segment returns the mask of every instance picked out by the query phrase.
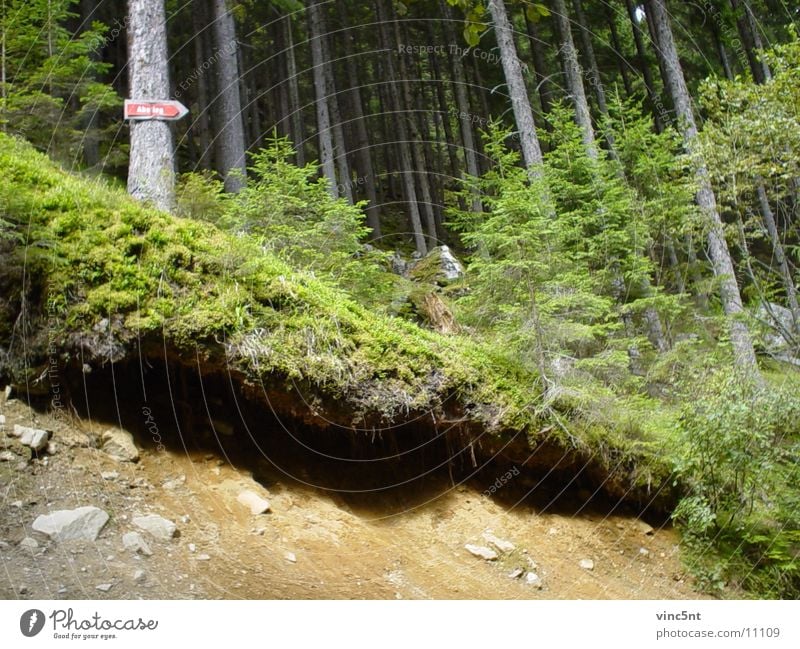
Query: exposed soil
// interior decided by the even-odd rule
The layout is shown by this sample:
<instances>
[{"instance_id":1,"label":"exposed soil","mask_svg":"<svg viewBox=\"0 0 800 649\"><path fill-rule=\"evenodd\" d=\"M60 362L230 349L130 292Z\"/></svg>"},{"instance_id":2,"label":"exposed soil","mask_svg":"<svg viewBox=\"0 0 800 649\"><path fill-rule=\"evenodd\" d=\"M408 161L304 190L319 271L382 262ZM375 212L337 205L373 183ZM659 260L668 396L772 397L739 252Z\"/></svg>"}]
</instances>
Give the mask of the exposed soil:
<instances>
[{"instance_id":1,"label":"exposed soil","mask_svg":"<svg viewBox=\"0 0 800 649\"><path fill-rule=\"evenodd\" d=\"M301 452L308 438L289 451L274 445L268 451L223 435L203 449L160 424L168 448L157 448L146 434L136 431L142 459L136 464L118 462L96 447L99 434L111 425L99 416L54 416L33 411L26 404L14 399L0 406L6 422L0 445L17 457L0 463L0 547L0 597L37 599L278 598L448 598L537 599L631 598L654 599L698 598L679 561L676 532L653 521L654 531L630 512L609 502L586 502L592 493L572 489L556 499L557 485L544 484L532 491L530 476L514 476L490 498L481 492L509 467L500 465L460 477L445 469L417 473L414 480L398 480L386 465L371 473L358 463L332 465L317 452ZM30 529L36 515L85 505L101 506L111 517L96 542L55 543ZM122 549L121 535L133 529L129 519L138 513L157 513L177 523L180 535L168 542L147 538L154 554L147 558ZM6 433L17 423L52 429L55 453L30 460L30 451ZM496 561L479 560L464 549L466 543L486 545L481 536L488 529L517 547ZM269 498L272 512L254 517L236 498L246 488ZM516 567L535 571L544 583L541 590L508 576ZM40 545L32 550L18 545L28 535ZM592 559L593 571L579 567L580 559ZM144 570L144 580L134 581L135 571ZM116 478L102 479L103 472L117 472ZM96 590L100 584L112 584L107 591ZM389 489L383 487L394 482L405 483ZM275 430L275 440L288 433Z\"/></svg>"}]
</instances>

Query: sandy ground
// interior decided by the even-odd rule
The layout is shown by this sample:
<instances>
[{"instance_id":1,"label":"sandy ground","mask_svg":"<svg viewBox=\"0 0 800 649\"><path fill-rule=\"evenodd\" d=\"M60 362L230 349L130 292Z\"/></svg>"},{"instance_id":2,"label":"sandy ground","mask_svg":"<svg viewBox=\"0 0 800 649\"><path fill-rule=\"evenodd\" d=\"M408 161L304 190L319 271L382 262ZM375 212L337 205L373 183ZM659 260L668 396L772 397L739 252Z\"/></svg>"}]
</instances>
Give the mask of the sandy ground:
<instances>
[{"instance_id":1,"label":"sandy ground","mask_svg":"<svg viewBox=\"0 0 800 649\"><path fill-rule=\"evenodd\" d=\"M340 599L471 598L510 599L667 599L698 598L679 561L676 532L666 528L651 529L633 516L582 510L580 514L543 510L530 504L503 503L481 495L479 484L453 485L444 477L429 480L424 489L409 490L409 494L346 496L314 488L274 471L268 479L242 464L234 467L222 453L145 449L138 464L117 462L96 447L97 436L107 426L76 419L66 421L35 413L20 401L12 400L2 406L6 422L0 445L15 456L0 463L0 597L8 599L123 599L146 598ZM95 542L55 543L30 528L38 514L92 504L107 511L111 518ZM131 517L143 513L157 513L177 523L180 534L170 541L147 539L154 554L147 558L123 549L121 535L132 530ZM8 434L15 423L51 428L56 448L54 455L29 461L30 452ZM487 529L516 547L492 562L476 558L463 549L466 543L487 545L481 536ZM254 516L236 498L244 490L252 490L271 501L271 513ZM541 577L541 589L508 575L518 567ZM38 549L18 546L25 536L37 540ZM592 571L578 565L582 558L595 562ZM102 472L117 472L116 478L103 479Z\"/></svg>"}]
</instances>

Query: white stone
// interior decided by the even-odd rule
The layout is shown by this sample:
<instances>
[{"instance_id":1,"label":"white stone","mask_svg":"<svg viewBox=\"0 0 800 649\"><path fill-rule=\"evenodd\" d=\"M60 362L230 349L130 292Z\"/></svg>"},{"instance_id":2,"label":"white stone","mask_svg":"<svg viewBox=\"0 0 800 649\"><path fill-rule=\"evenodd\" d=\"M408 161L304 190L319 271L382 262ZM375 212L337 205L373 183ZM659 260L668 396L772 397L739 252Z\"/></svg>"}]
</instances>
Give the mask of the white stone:
<instances>
[{"instance_id":1,"label":"white stone","mask_svg":"<svg viewBox=\"0 0 800 649\"><path fill-rule=\"evenodd\" d=\"M134 572L133 576L133 580L136 582L140 582L144 581L146 577L146 572L142 569L138 569Z\"/></svg>"},{"instance_id":2,"label":"white stone","mask_svg":"<svg viewBox=\"0 0 800 649\"><path fill-rule=\"evenodd\" d=\"M0 461L5 461L9 462L17 460L19 458L12 452L7 450L3 450L5 451L0 452Z\"/></svg>"},{"instance_id":3,"label":"white stone","mask_svg":"<svg viewBox=\"0 0 800 649\"><path fill-rule=\"evenodd\" d=\"M192 553L196 552L196 545L193 543L189 543L188 546L189 551Z\"/></svg>"},{"instance_id":4,"label":"white stone","mask_svg":"<svg viewBox=\"0 0 800 649\"><path fill-rule=\"evenodd\" d=\"M528 572L525 576L525 581L527 585L534 587L538 589L541 589L543 585L540 577L536 573L532 572Z\"/></svg>"},{"instance_id":5,"label":"white stone","mask_svg":"<svg viewBox=\"0 0 800 649\"><path fill-rule=\"evenodd\" d=\"M139 452L134 442L132 434L127 431L117 428L112 428L105 431L101 436L102 450L111 457L119 461L126 462L135 462L139 460Z\"/></svg>"},{"instance_id":6,"label":"white stone","mask_svg":"<svg viewBox=\"0 0 800 649\"><path fill-rule=\"evenodd\" d=\"M47 445L50 435L49 431L23 426L16 424L14 427L14 436L19 437L22 444L29 447L36 452L43 450Z\"/></svg>"},{"instance_id":7,"label":"white stone","mask_svg":"<svg viewBox=\"0 0 800 649\"><path fill-rule=\"evenodd\" d=\"M524 574L524 570L520 568L517 568L508 573L508 577L511 579L517 579L523 575Z\"/></svg>"},{"instance_id":8,"label":"white stone","mask_svg":"<svg viewBox=\"0 0 800 649\"><path fill-rule=\"evenodd\" d=\"M497 537L489 531L487 531L482 534L484 540L499 551L505 553L511 552L515 549L515 545L509 541L501 539Z\"/></svg>"},{"instance_id":9,"label":"white stone","mask_svg":"<svg viewBox=\"0 0 800 649\"><path fill-rule=\"evenodd\" d=\"M581 568L585 570L592 571L594 568L594 561L591 559L581 559L579 562L580 569Z\"/></svg>"},{"instance_id":10,"label":"white stone","mask_svg":"<svg viewBox=\"0 0 800 649\"><path fill-rule=\"evenodd\" d=\"M31 550L37 549L39 546L38 542L34 539L30 537L25 537L21 542L20 540L19 547Z\"/></svg>"},{"instance_id":11,"label":"white stone","mask_svg":"<svg viewBox=\"0 0 800 649\"><path fill-rule=\"evenodd\" d=\"M197 560L200 561L208 561L211 559L210 555L204 553L197 556Z\"/></svg>"},{"instance_id":12,"label":"white stone","mask_svg":"<svg viewBox=\"0 0 800 649\"><path fill-rule=\"evenodd\" d=\"M7 401L11 398L13 393L13 389L11 385L7 385L4 390L4 395L5 401Z\"/></svg>"},{"instance_id":13,"label":"white stone","mask_svg":"<svg viewBox=\"0 0 800 649\"><path fill-rule=\"evenodd\" d=\"M177 532L177 527L175 523L155 514L140 516L132 518L132 523L137 527L147 532L159 540L168 540L174 537Z\"/></svg>"},{"instance_id":14,"label":"white stone","mask_svg":"<svg viewBox=\"0 0 800 649\"><path fill-rule=\"evenodd\" d=\"M284 553L284 558L288 561L292 563L296 563L297 559L295 554L292 552L288 552L288 551Z\"/></svg>"},{"instance_id":15,"label":"white stone","mask_svg":"<svg viewBox=\"0 0 800 649\"><path fill-rule=\"evenodd\" d=\"M645 522L639 519L637 519L635 524L639 531L643 534L649 536L654 534L655 532L654 528Z\"/></svg>"},{"instance_id":16,"label":"white stone","mask_svg":"<svg viewBox=\"0 0 800 649\"><path fill-rule=\"evenodd\" d=\"M102 583L104 584L100 584L96 585L96 589L103 592L107 592L112 588L112 584L108 583Z\"/></svg>"},{"instance_id":17,"label":"white stone","mask_svg":"<svg viewBox=\"0 0 800 649\"><path fill-rule=\"evenodd\" d=\"M116 480L119 476L119 474L115 471L111 471L109 472L101 472L101 477L103 480L110 481Z\"/></svg>"},{"instance_id":18,"label":"white stone","mask_svg":"<svg viewBox=\"0 0 800 649\"><path fill-rule=\"evenodd\" d=\"M495 560L498 558L498 554L492 549L482 546L478 546L470 544L465 544L464 548L474 556L489 561Z\"/></svg>"},{"instance_id":19,"label":"white stone","mask_svg":"<svg viewBox=\"0 0 800 649\"><path fill-rule=\"evenodd\" d=\"M146 556L151 556L152 552L149 546L139 532L132 531L124 534L122 537L122 542L125 549L135 553L140 553Z\"/></svg>"},{"instance_id":20,"label":"white stone","mask_svg":"<svg viewBox=\"0 0 800 649\"><path fill-rule=\"evenodd\" d=\"M37 517L31 526L34 530L40 532L57 541L86 540L94 541L110 517L106 512L94 506L85 506L72 510L61 510Z\"/></svg>"},{"instance_id":21,"label":"white stone","mask_svg":"<svg viewBox=\"0 0 800 649\"><path fill-rule=\"evenodd\" d=\"M249 508L252 515L257 515L269 512L270 510L270 503L265 499L261 497L257 494L251 491L243 491L237 496L237 501L243 505Z\"/></svg>"}]
</instances>

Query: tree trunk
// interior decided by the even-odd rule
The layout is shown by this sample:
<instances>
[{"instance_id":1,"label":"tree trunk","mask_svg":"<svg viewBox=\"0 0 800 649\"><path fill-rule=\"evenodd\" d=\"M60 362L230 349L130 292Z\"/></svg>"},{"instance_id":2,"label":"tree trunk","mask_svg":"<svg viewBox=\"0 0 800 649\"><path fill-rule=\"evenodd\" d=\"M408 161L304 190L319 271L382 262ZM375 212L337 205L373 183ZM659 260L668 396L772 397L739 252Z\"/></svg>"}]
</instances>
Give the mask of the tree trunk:
<instances>
[{"instance_id":1,"label":"tree trunk","mask_svg":"<svg viewBox=\"0 0 800 649\"><path fill-rule=\"evenodd\" d=\"M211 141L211 128L209 116L209 91L204 70L205 58L208 52L212 50L209 43L207 28L209 24L206 0L193 0L192 11L194 58L196 81L196 110L192 126L199 154L197 164L202 169L209 169L212 165L213 151Z\"/></svg>"},{"instance_id":2,"label":"tree trunk","mask_svg":"<svg viewBox=\"0 0 800 649\"><path fill-rule=\"evenodd\" d=\"M366 217L368 226L372 229L371 239L379 239L381 234L379 205L376 193L376 180L370 148L370 140L366 125L363 108L363 102L360 89L360 77L358 69L355 63L355 58L352 33L345 33L343 38L346 67L351 86L350 91L350 99L351 111L354 122L356 145L355 155L358 175L363 181L367 197ZM344 2L339 2L339 9L342 15L346 17Z\"/></svg>"},{"instance_id":3,"label":"tree trunk","mask_svg":"<svg viewBox=\"0 0 800 649\"><path fill-rule=\"evenodd\" d=\"M567 90L574 107L576 121L582 133L582 140L587 149L588 154L593 158L597 158L597 150L591 118L583 84L583 73L577 55L572 36L569 17L564 0L554 0L554 16L561 39L561 52L566 81Z\"/></svg>"},{"instance_id":4,"label":"tree trunk","mask_svg":"<svg viewBox=\"0 0 800 649\"><path fill-rule=\"evenodd\" d=\"M89 168L95 168L100 162L99 143L95 129L96 113L92 113L83 118L81 126L83 130L83 155L86 163ZM82 21L82 26L84 30L90 29L93 21L100 19L95 13L97 5L97 0L81 0L80 5L80 10ZM98 54L93 52L89 56L96 61ZM5 45L5 39L3 39L3 48Z\"/></svg>"},{"instance_id":5,"label":"tree trunk","mask_svg":"<svg viewBox=\"0 0 800 649\"><path fill-rule=\"evenodd\" d=\"M760 60L758 50L763 49L758 29L751 11L746 1L730 0L730 4L736 18L737 26L754 80L759 85L771 78L771 73L768 66Z\"/></svg>"},{"instance_id":6,"label":"tree trunk","mask_svg":"<svg viewBox=\"0 0 800 649\"><path fill-rule=\"evenodd\" d=\"M777 263L787 297L787 301L796 323L800 316L797 292L792 274L788 264L780 238L775 220L763 182L758 178L757 192L762 215L772 243L774 258Z\"/></svg>"},{"instance_id":7,"label":"tree trunk","mask_svg":"<svg viewBox=\"0 0 800 649\"><path fill-rule=\"evenodd\" d=\"M164 100L169 98L168 54L167 47L166 18L163 0L129 0L128 32L129 46L129 78L131 98L137 100ZM174 179L175 167L172 135L169 123L161 120L132 121L128 182L128 191L135 199L153 203L158 209L171 210L174 205Z\"/></svg>"},{"instance_id":8,"label":"tree trunk","mask_svg":"<svg viewBox=\"0 0 800 649\"><path fill-rule=\"evenodd\" d=\"M544 42L541 38L537 24L529 20L527 14L525 14L526 29L529 39L530 51L534 69L536 83L542 111L545 116L550 113L553 101L552 96L551 84L548 73L543 47Z\"/></svg>"},{"instance_id":9,"label":"tree trunk","mask_svg":"<svg viewBox=\"0 0 800 649\"><path fill-rule=\"evenodd\" d=\"M281 20L286 46L286 61L291 115L292 137L296 150L296 156L297 166L305 166L305 155L304 151L305 135L303 125L301 105L299 95L299 87L297 75L297 69L293 38L291 17L287 16Z\"/></svg>"},{"instance_id":10,"label":"tree trunk","mask_svg":"<svg viewBox=\"0 0 800 649\"><path fill-rule=\"evenodd\" d=\"M539 173L543 159L534 121L530 103L513 39L513 33L507 15L503 0L489 0L489 9L491 14L501 58L502 65L520 139L524 164L529 169Z\"/></svg>"},{"instance_id":11,"label":"tree trunk","mask_svg":"<svg viewBox=\"0 0 800 649\"><path fill-rule=\"evenodd\" d=\"M422 255L426 254L428 249L423 232L414 179L412 157L408 137L408 132L402 110L402 102L397 82L397 75L395 71L393 57L395 49L392 45L394 41L389 32L389 11L386 6L386 0L378 0L377 5L382 44L383 48L387 51L387 78L391 100L391 110L397 117L396 121L398 142L398 148L400 159L399 171L402 176L405 198L408 205L410 222L417 252Z\"/></svg>"},{"instance_id":12,"label":"tree trunk","mask_svg":"<svg viewBox=\"0 0 800 649\"><path fill-rule=\"evenodd\" d=\"M647 59L642 31L636 17L636 5L630 0L625 0L626 7L632 28L632 32L637 52L637 57L648 97L650 101L653 112L654 121L656 132L660 133L664 126L659 108L661 102L655 90L654 80Z\"/></svg>"},{"instance_id":13,"label":"tree trunk","mask_svg":"<svg viewBox=\"0 0 800 649\"><path fill-rule=\"evenodd\" d=\"M218 107L215 138L216 142L218 170L223 177L226 191L236 193L244 187L246 175L245 142L240 93L236 35L233 15L226 6L226 0L213 0L213 30L215 49L218 56L217 63L217 98L215 103Z\"/></svg>"},{"instance_id":14,"label":"tree trunk","mask_svg":"<svg viewBox=\"0 0 800 649\"><path fill-rule=\"evenodd\" d=\"M623 55L621 42L619 38L614 10L608 5L606 9L607 22L609 27L611 42L620 75L622 79L626 94L629 98L633 93L631 82L628 73L628 63L627 58Z\"/></svg>"},{"instance_id":15,"label":"tree trunk","mask_svg":"<svg viewBox=\"0 0 800 649\"><path fill-rule=\"evenodd\" d=\"M325 82L333 134L334 144L334 158L339 180L339 194L345 197L349 204L353 204L353 191L347 155L347 148L342 123L342 119L333 71L331 51L329 45L327 22L324 7L319 8L320 16L321 40L323 49Z\"/></svg>"},{"instance_id":16,"label":"tree trunk","mask_svg":"<svg viewBox=\"0 0 800 649\"><path fill-rule=\"evenodd\" d=\"M688 152L697 159L696 172L699 188L696 199L708 222L708 246L714 272L719 281L722 305L729 321L731 341L736 363L748 372L757 376L758 370L755 352L747 325L741 319L744 310L733 264L724 234L723 223L717 208L716 200L705 163L700 157L697 142L697 130L690 97L678 56L664 0L646 0L647 15L657 36L660 56L663 60L666 77L665 81L673 101L683 136L684 144Z\"/></svg>"},{"instance_id":17,"label":"tree trunk","mask_svg":"<svg viewBox=\"0 0 800 649\"><path fill-rule=\"evenodd\" d=\"M459 125L465 161L466 173L473 178L477 178L480 174L477 157L477 152L472 130L471 111L469 100L467 83L462 60L460 54L457 53L450 57L452 64L454 92L458 114L457 119ZM457 43L456 31L453 27L453 18L449 6L443 3L445 35L448 42ZM482 212L482 205L479 196L476 192L473 196L471 208L473 212ZM445 119L449 119L448 115Z\"/></svg>"},{"instance_id":18,"label":"tree trunk","mask_svg":"<svg viewBox=\"0 0 800 649\"><path fill-rule=\"evenodd\" d=\"M323 44L322 37L321 9L319 5L319 0L312 0L308 7L309 25L313 72L319 146L319 160L324 177L328 180L330 193L335 198L339 197L336 175L333 138L329 109Z\"/></svg>"}]
</instances>

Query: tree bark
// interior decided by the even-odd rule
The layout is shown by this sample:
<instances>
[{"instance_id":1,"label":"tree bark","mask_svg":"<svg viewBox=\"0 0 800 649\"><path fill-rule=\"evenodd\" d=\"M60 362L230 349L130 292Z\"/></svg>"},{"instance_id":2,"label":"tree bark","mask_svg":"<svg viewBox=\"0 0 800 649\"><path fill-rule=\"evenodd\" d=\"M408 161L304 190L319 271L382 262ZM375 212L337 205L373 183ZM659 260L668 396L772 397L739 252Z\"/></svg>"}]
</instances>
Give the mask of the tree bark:
<instances>
[{"instance_id":1,"label":"tree bark","mask_svg":"<svg viewBox=\"0 0 800 649\"><path fill-rule=\"evenodd\" d=\"M551 85L545 58L543 47L544 42L540 36L539 28L537 24L529 20L527 14L525 15L526 29L529 39L530 51L534 69L536 83L542 111L545 116L550 113L553 104Z\"/></svg>"},{"instance_id":2,"label":"tree bark","mask_svg":"<svg viewBox=\"0 0 800 649\"><path fill-rule=\"evenodd\" d=\"M402 111L402 101L393 59L394 41L389 32L389 12L386 6L386 0L377 0L378 18L383 46L388 51L387 60L387 79L389 87L391 102L391 110L396 116L397 135L399 139L398 148L400 160L399 171L402 177L405 198L408 205L410 222L417 252L422 255L426 254L428 249L423 232L414 179L414 168L408 138L408 131Z\"/></svg>"},{"instance_id":3,"label":"tree bark","mask_svg":"<svg viewBox=\"0 0 800 649\"><path fill-rule=\"evenodd\" d=\"M760 60L758 50L762 50L762 44L754 18L746 0L730 0L730 4L736 18L737 26L745 51L754 81L758 84L762 84L771 78L771 73L766 63Z\"/></svg>"},{"instance_id":4,"label":"tree bark","mask_svg":"<svg viewBox=\"0 0 800 649\"><path fill-rule=\"evenodd\" d=\"M206 54L212 49L209 45L208 33L207 29L209 25L207 7L207 2L203 0L193 0L192 7L192 19L194 34L193 42L194 48L194 60L196 80L196 104L197 108L192 125L195 136L197 148L199 152L197 165L202 169L208 169L212 167L213 152L211 134L209 92L206 76L204 72L204 66Z\"/></svg>"},{"instance_id":5,"label":"tree bark","mask_svg":"<svg viewBox=\"0 0 800 649\"><path fill-rule=\"evenodd\" d=\"M520 139L524 164L528 169L539 173L543 158L530 103L513 39L513 34L503 0L489 0L489 9L491 14L501 58L502 65Z\"/></svg>"},{"instance_id":6,"label":"tree bark","mask_svg":"<svg viewBox=\"0 0 800 649\"><path fill-rule=\"evenodd\" d=\"M628 63L627 58L623 55L621 42L619 36L614 11L609 4L606 8L606 15L610 33L611 42L620 75L622 79L626 94L629 98L633 93L632 87L628 72Z\"/></svg>"},{"instance_id":7,"label":"tree bark","mask_svg":"<svg viewBox=\"0 0 800 649\"><path fill-rule=\"evenodd\" d=\"M567 90L574 107L576 121L582 133L582 140L587 149L588 154L593 158L597 158L597 150L591 117L583 83L583 73L577 55L572 36L569 17L564 0L554 0L554 16L561 39L561 52L566 81Z\"/></svg>"},{"instance_id":8,"label":"tree bark","mask_svg":"<svg viewBox=\"0 0 800 649\"><path fill-rule=\"evenodd\" d=\"M480 174L477 157L477 152L471 122L471 111L468 94L468 88L461 55L457 53L451 57L453 76L454 93L456 101L457 115L465 161L466 173L473 178L477 178ZM448 5L442 3L445 18L444 19L445 34L448 42L457 43L452 14ZM471 208L473 212L482 212L482 206L479 195L475 193L472 198ZM445 119L449 119L448 115Z\"/></svg>"},{"instance_id":9,"label":"tree bark","mask_svg":"<svg viewBox=\"0 0 800 649\"><path fill-rule=\"evenodd\" d=\"M636 17L636 7L631 0L625 0L626 7L631 26L637 53L637 58L642 75L648 97L650 101L653 112L654 121L656 132L660 133L663 129L664 125L658 109L660 102L658 95L655 90L654 80L647 59L642 31Z\"/></svg>"},{"instance_id":10,"label":"tree bark","mask_svg":"<svg viewBox=\"0 0 800 649\"><path fill-rule=\"evenodd\" d=\"M719 281L722 306L729 322L731 340L736 364L753 375L758 376L757 362L749 330L741 318L744 310L732 260L724 234L723 223L717 208L717 204L705 163L699 156L697 141L698 134L690 97L678 56L664 0L646 0L647 15L657 36L659 55L663 60L666 77L665 81L673 101L687 151L698 159L695 170L699 186L696 200L708 222L708 246L714 272Z\"/></svg>"},{"instance_id":11,"label":"tree bark","mask_svg":"<svg viewBox=\"0 0 800 649\"><path fill-rule=\"evenodd\" d=\"M762 179L758 179L757 192L762 215L772 243L774 257L779 269L787 297L787 302L796 322L800 319L800 308L798 304L798 296L793 277L787 261L784 249L780 239L777 226Z\"/></svg>"},{"instance_id":12,"label":"tree bark","mask_svg":"<svg viewBox=\"0 0 800 649\"><path fill-rule=\"evenodd\" d=\"M322 37L321 9L319 5L319 0L312 0L308 7L309 27L310 35L316 110L319 145L319 160L323 175L328 181L330 194L335 198L339 197L336 175L333 138L329 109L323 44Z\"/></svg>"},{"instance_id":13,"label":"tree bark","mask_svg":"<svg viewBox=\"0 0 800 649\"><path fill-rule=\"evenodd\" d=\"M239 80L237 53L238 49L233 15L226 6L226 0L213 0L213 30L218 82L216 103L219 117L217 121L215 137L217 153L218 170L223 177L226 191L236 193L244 187L246 175L245 143Z\"/></svg>"},{"instance_id":14,"label":"tree bark","mask_svg":"<svg viewBox=\"0 0 800 649\"><path fill-rule=\"evenodd\" d=\"M165 8L163 0L128 0L129 73L130 93L132 100L163 100L169 97L168 57ZM161 120L132 121L131 126L131 141L128 180L128 192L136 199L151 203L161 210L171 210L174 205L174 179L175 167L172 134L169 123Z\"/></svg>"},{"instance_id":15,"label":"tree bark","mask_svg":"<svg viewBox=\"0 0 800 649\"><path fill-rule=\"evenodd\" d=\"M299 85L297 75L297 69L293 38L291 18L287 16L281 20L286 46L287 83L288 81L292 131L292 137L296 150L296 156L297 166L305 166L305 155L304 151L305 135L303 124L301 105L299 95Z\"/></svg>"},{"instance_id":16,"label":"tree bark","mask_svg":"<svg viewBox=\"0 0 800 649\"><path fill-rule=\"evenodd\" d=\"M363 179L367 197L366 217L368 225L372 231L372 238L377 240L381 237L380 214L376 190L376 180L370 148L370 141L363 110L363 103L360 87L361 81L355 58L352 33L346 33L343 37L346 69L350 82L350 102L354 125L356 144L355 154L358 176ZM340 2L339 9L345 17L345 2Z\"/></svg>"}]
</instances>

